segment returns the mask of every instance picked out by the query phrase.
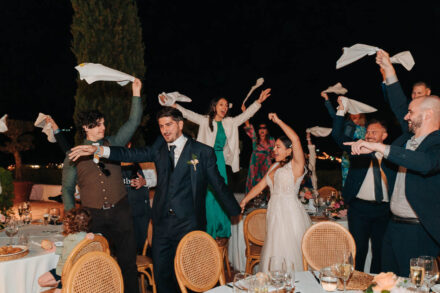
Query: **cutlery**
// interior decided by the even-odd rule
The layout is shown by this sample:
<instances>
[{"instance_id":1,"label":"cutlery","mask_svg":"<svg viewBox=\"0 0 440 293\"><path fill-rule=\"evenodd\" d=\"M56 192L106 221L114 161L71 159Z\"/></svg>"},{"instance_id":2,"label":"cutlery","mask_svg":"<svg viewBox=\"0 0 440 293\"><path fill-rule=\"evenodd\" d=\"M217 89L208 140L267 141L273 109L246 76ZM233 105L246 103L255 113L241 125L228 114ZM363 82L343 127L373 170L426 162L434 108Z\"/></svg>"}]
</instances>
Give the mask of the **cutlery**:
<instances>
[{"instance_id":1,"label":"cutlery","mask_svg":"<svg viewBox=\"0 0 440 293\"><path fill-rule=\"evenodd\" d=\"M314 272L311 272L314 277L318 283L319 284L320 284L320 280L319 279L315 274Z\"/></svg>"}]
</instances>

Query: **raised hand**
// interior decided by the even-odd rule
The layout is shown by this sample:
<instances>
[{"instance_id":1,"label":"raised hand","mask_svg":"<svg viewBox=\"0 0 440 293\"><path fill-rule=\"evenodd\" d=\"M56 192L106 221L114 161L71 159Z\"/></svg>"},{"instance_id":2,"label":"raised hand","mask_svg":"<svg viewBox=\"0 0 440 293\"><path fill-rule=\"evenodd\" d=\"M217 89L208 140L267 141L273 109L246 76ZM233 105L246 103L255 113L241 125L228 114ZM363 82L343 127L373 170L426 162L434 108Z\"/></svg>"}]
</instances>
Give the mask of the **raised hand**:
<instances>
[{"instance_id":1,"label":"raised hand","mask_svg":"<svg viewBox=\"0 0 440 293\"><path fill-rule=\"evenodd\" d=\"M345 110L344 106L342 102L342 96L339 96L337 100L338 104L338 108L336 109L341 110L343 110L341 111Z\"/></svg>"},{"instance_id":2,"label":"raised hand","mask_svg":"<svg viewBox=\"0 0 440 293\"><path fill-rule=\"evenodd\" d=\"M270 120L275 123L277 124L281 121L278 117L276 113L269 113L268 116L269 120Z\"/></svg>"},{"instance_id":3,"label":"raised hand","mask_svg":"<svg viewBox=\"0 0 440 293\"><path fill-rule=\"evenodd\" d=\"M376 62L384 71L385 77L389 77L390 76L395 75L395 71L390 59L389 55L386 51L382 50L379 50L376 54Z\"/></svg>"},{"instance_id":4,"label":"raised hand","mask_svg":"<svg viewBox=\"0 0 440 293\"><path fill-rule=\"evenodd\" d=\"M326 92L322 91L320 95L322 96L320 97L322 97L326 100L330 99L328 98L328 94Z\"/></svg>"},{"instance_id":5,"label":"raised hand","mask_svg":"<svg viewBox=\"0 0 440 293\"><path fill-rule=\"evenodd\" d=\"M75 161L80 157L83 156L87 156L91 155L95 153L97 149L97 146L91 145L80 145L71 149L71 151L68 155L70 160Z\"/></svg>"},{"instance_id":6,"label":"raised hand","mask_svg":"<svg viewBox=\"0 0 440 293\"><path fill-rule=\"evenodd\" d=\"M135 79L132 84L133 97L134 96L140 96L141 94L142 83L141 82L139 79L135 78Z\"/></svg>"},{"instance_id":7,"label":"raised hand","mask_svg":"<svg viewBox=\"0 0 440 293\"><path fill-rule=\"evenodd\" d=\"M246 110L246 107L243 103L241 106L242 113L243 112L247 111Z\"/></svg>"},{"instance_id":8,"label":"raised hand","mask_svg":"<svg viewBox=\"0 0 440 293\"><path fill-rule=\"evenodd\" d=\"M46 115L45 122L47 123L51 123L51 127L53 131L54 129L54 131L60 128L58 126L55 122L52 118L52 117L48 115L47 117Z\"/></svg>"},{"instance_id":9,"label":"raised hand","mask_svg":"<svg viewBox=\"0 0 440 293\"><path fill-rule=\"evenodd\" d=\"M262 103L271 95L270 93L271 89L269 88L264 90L263 90L260 95L257 101L257 102L261 104Z\"/></svg>"}]
</instances>

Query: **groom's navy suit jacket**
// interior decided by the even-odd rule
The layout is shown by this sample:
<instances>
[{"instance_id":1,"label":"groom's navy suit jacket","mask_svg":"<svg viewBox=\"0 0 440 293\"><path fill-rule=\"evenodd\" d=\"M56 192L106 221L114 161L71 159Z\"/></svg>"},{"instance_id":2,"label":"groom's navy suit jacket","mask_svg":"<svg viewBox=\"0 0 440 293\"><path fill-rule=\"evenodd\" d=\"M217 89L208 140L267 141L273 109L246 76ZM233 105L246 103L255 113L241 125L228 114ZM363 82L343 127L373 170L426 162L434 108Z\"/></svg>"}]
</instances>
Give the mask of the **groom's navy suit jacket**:
<instances>
[{"instance_id":1,"label":"groom's navy suit jacket","mask_svg":"<svg viewBox=\"0 0 440 293\"><path fill-rule=\"evenodd\" d=\"M110 147L110 160L129 162L140 162L151 161L155 163L158 181L154 197L152 209L152 218L154 226L159 224L161 220L167 213L171 207L175 213L177 218L182 220L195 217L197 229L206 230L206 212L205 201L208 183L211 185L216 193L217 199L227 213L231 216L240 214L241 210L233 194L228 188L218 170L216 163L216 157L213 148L187 137L187 141L176 165L174 171L170 163L168 147L163 138L161 136L152 147L148 147L131 149L120 147ZM195 166L189 162L195 157L198 162Z\"/></svg>"}]
</instances>

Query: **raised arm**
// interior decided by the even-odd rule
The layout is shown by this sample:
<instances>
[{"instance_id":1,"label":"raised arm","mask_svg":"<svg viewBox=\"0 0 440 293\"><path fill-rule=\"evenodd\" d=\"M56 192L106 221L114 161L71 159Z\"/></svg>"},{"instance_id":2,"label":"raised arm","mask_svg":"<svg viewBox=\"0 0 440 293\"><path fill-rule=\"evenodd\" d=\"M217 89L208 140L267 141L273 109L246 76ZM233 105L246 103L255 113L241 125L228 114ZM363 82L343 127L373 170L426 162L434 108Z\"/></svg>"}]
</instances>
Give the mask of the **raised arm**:
<instances>
[{"instance_id":1,"label":"raised arm","mask_svg":"<svg viewBox=\"0 0 440 293\"><path fill-rule=\"evenodd\" d=\"M348 146L344 145L344 142L350 141L354 140L350 137L346 136L344 129L345 127L345 119L343 115L344 109L344 107L340 98L338 98L339 107L338 108L338 112L335 116L333 120L333 124L332 131L331 133L332 137L338 146L343 150L350 152L351 148Z\"/></svg>"},{"instance_id":2,"label":"raised arm","mask_svg":"<svg viewBox=\"0 0 440 293\"><path fill-rule=\"evenodd\" d=\"M325 101L325 105L330 116L333 118L336 116L336 113L330 101L329 100L328 95L325 91L321 92L321 96Z\"/></svg>"},{"instance_id":3,"label":"raised arm","mask_svg":"<svg viewBox=\"0 0 440 293\"><path fill-rule=\"evenodd\" d=\"M259 183L254 186L249 192L242 200L240 203L241 210L242 214L245 208L245 207L249 202L250 201L257 196L266 188L267 184L265 178L262 178L259 182Z\"/></svg>"},{"instance_id":4,"label":"raised arm","mask_svg":"<svg viewBox=\"0 0 440 293\"><path fill-rule=\"evenodd\" d=\"M304 172L305 161L304 154L299 137L295 131L289 126L280 119L278 118L277 114L273 113L269 113L269 119L278 125L283 130L287 137L291 140L292 144L293 158L292 156L293 166L293 171L296 178L300 177Z\"/></svg>"},{"instance_id":5,"label":"raised arm","mask_svg":"<svg viewBox=\"0 0 440 293\"><path fill-rule=\"evenodd\" d=\"M242 113L239 115L232 118L235 124L238 126L244 123L248 120L261 108L261 104L271 95L270 93L271 89L269 88L262 91L258 99L252 104Z\"/></svg>"},{"instance_id":6,"label":"raised arm","mask_svg":"<svg viewBox=\"0 0 440 293\"><path fill-rule=\"evenodd\" d=\"M45 120L47 122L45 123L50 123L51 127L54 132L54 135L57 142L63 153L66 153L72 146L67 140L63 132L61 131L56 123L51 116L47 116Z\"/></svg>"},{"instance_id":7,"label":"raised arm","mask_svg":"<svg viewBox=\"0 0 440 293\"><path fill-rule=\"evenodd\" d=\"M245 131L246 129L247 128L248 128L252 125L248 122L250 121L248 120L246 121L245 122ZM246 107L243 103L241 107L242 112L245 112L246 111Z\"/></svg>"},{"instance_id":8,"label":"raised arm","mask_svg":"<svg viewBox=\"0 0 440 293\"><path fill-rule=\"evenodd\" d=\"M125 146L131 139L137 128L140 124L142 116L143 108L141 98L141 92L142 84L140 80L136 78L132 84L132 90L133 94L129 119L121 126L116 134L109 137L108 136L108 140L112 146Z\"/></svg>"},{"instance_id":9,"label":"raised arm","mask_svg":"<svg viewBox=\"0 0 440 293\"><path fill-rule=\"evenodd\" d=\"M172 106L178 109L178 110L182 112L184 118L188 119L190 121L199 125L204 123L208 119L206 115L203 115L199 114L187 109L176 103Z\"/></svg>"}]
</instances>

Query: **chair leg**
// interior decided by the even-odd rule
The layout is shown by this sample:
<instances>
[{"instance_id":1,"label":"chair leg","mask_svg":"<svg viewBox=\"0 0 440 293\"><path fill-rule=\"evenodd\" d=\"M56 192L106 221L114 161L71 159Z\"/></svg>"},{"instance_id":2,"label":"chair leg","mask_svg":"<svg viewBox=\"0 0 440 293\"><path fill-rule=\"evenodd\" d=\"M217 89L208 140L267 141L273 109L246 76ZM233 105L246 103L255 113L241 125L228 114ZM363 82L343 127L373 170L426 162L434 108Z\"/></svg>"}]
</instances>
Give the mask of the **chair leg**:
<instances>
[{"instance_id":1,"label":"chair leg","mask_svg":"<svg viewBox=\"0 0 440 293\"><path fill-rule=\"evenodd\" d=\"M246 261L246 265L245 272L250 274L251 259L247 258Z\"/></svg>"},{"instance_id":2,"label":"chair leg","mask_svg":"<svg viewBox=\"0 0 440 293\"><path fill-rule=\"evenodd\" d=\"M146 293L145 286L145 278L144 274L141 273L141 283L142 293Z\"/></svg>"},{"instance_id":3,"label":"chair leg","mask_svg":"<svg viewBox=\"0 0 440 293\"><path fill-rule=\"evenodd\" d=\"M228 256L228 252L227 247L224 251L224 259L226 263L226 267L229 279L230 277L231 279L231 272Z\"/></svg>"}]
</instances>

